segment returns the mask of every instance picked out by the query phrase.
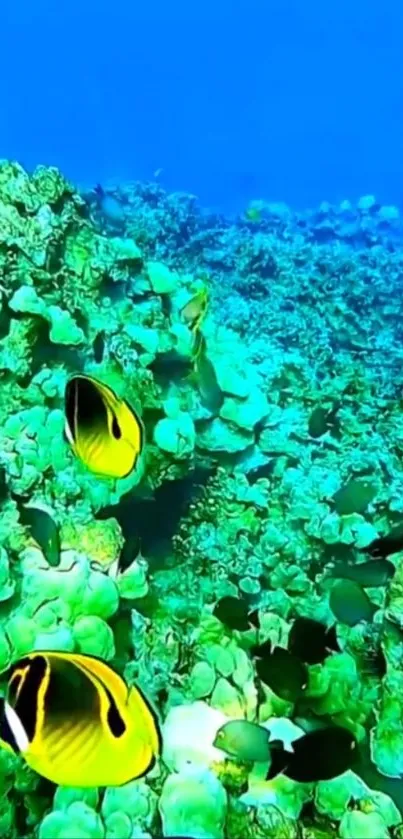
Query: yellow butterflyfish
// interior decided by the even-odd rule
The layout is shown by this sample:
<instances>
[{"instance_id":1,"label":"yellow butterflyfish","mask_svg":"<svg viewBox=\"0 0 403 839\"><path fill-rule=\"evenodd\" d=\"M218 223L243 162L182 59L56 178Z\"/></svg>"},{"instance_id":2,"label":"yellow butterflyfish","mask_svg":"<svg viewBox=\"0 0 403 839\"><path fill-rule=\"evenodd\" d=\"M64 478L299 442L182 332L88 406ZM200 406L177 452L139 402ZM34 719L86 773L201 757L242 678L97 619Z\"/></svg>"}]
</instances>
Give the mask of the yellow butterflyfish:
<instances>
[{"instance_id":1,"label":"yellow butterflyfish","mask_svg":"<svg viewBox=\"0 0 403 839\"><path fill-rule=\"evenodd\" d=\"M115 478L123 478L130 474L135 467L144 444L144 433L142 421L125 400L118 397L111 388L95 378L83 374L75 376L68 381L65 392L65 434L76 456L86 465L89 470L101 476Z\"/></svg>"},{"instance_id":2,"label":"yellow butterflyfish","mask_svg":"<svg viewBox=\"0 0 403 839\"><path fill-rule=\"evenodd\" d=\"M159 725L154 711L136 686L128 687L124 679L106 663L92 656L72 653L47 651L28 654L11 667L8 673L8 688L0 714L0 745L22 756L31 769L56 784L81 787L96 786L118 786L145 775L153 766L161 750L161 739Z\"/></svg>"}]
</instances>

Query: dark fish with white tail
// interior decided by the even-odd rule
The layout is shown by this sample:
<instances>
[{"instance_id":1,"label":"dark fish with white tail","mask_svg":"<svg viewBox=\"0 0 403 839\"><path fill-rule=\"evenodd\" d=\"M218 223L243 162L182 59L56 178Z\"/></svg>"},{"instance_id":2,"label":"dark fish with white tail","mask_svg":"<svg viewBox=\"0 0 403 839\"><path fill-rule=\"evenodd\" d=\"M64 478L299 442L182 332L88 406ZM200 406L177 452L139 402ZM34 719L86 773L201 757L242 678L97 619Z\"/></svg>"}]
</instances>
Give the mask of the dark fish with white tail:
<instances>
[{"instance_id":1,"label":"dark fish with white tail","mask_svg":"<svg viewBox=\"0 0 403 839\"><path fill-rule=\"evenodd\" d=\"M303 783L309 783L336 778L352 767L357 755L357 740L349 730L338 726L313 731L296 740L292 744L292 752L285 750L279 742L271 743L271 763L266 779L271 780L281 773L292 780Z\"/></svg>"}]
</instances>

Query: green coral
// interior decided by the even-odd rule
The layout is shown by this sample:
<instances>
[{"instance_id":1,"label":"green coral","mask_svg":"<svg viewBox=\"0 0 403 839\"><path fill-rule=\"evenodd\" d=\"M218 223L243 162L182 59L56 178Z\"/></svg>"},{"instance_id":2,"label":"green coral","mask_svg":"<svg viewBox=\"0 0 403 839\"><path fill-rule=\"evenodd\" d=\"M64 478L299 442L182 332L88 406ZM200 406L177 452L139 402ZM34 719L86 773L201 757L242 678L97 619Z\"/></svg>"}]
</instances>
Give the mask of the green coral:
<instances>
[{"instance_id":1,"label":"green coral","mask_svg":"<svg viewBox=\"0 0 403 839\"><path fill-rule=\"evenodd\" d=\"M374 315L380 302L370 300L384 273L390 283L402 272L397 249L383 261L382 251L331 252L294 231L289 209L271 207L271 230L252 229L248 221L219 229L220 255L210 281L199 264L216 248L211 231L197 225L195 211L154 186L151 203L127 186L128 211L119 231L98 222L94 200L84 201L55 168L40 167L29 175L18 163L0 163L0 289L2 330L0 340L0 464L4 481L0 526L0 669L31 650L40 648L90 653L112 662L128 681L138 683L163 717L163 762L147 779L104 792L57 789L52 807L49 790L13 756L0 752L3 797L0 817L2 836L13 839L17 811L28 835L116 839L174 833L215 837L319 837L397 832L398 815L389 798L367 787L354 773L306 787L281 776L269 783L253 769L229 760L213 744L217 730L231 718L258 720L273 731L285 731L295 708L272 695L257 678L251 648L256 641L285 645L294 618L303 615L332 624L325 573L337 557L368 545L402 513L403 420L394 395L376 395L383 386L376 371L345 349L328 352L329 333L342 340L347 313L352 332L359 332L357 301L369 336L380 331ZM384 775L401 775L402 722L399 704L403 642L389 627L402 627L402 564L399 559L388 591L373 595L379 608L372 629L336 627L342 651L310 669L304 711L351 728L361 742L371 728L372 760ZM136 410L144 423L146 443L136 471L124 481L100 480L88 472L63 442L65 383L77 370L101 378ZM214 418L200 401L200 385L194 367L195 337L182 318L183 306L205 285L212 299L201 328L224 402ZM20 523L20 506L28 500L50 509L61 534L61 566L52 569ZM215 602L227 594L241 597L258 616L260 628L240 633L222 625L213 614ZM129 559L122 549L132 529L162 531L167 517L173 538L162 559L141 546ZM387 660L387 676L365 671L366 654L382 647ZM322 408L322 419L337 404L337 424L311 435L313 410ZM388 324L399 314L388 290ZM369 222L375 206L364 201L361 211ZM198 231L180 247L184 229ZM179 486L183 491L177 511L172 509ZM270 273L270 294L261 282ZM369 260L374 283L367 283Z\"/></svg>"},{"instance_id":2,"label":"green coral","mask_svg":"<svg viewBox=\"0 0 403 839\"><path fill-rule=\"evenodd\" d=\"M65 810L55 810L47 815L42 821L39 830L39 839L68 839L74 835L78 839L104 839L105 835L105 831L100 817L93 808L89 806L81 800L72 802Z\"/></svg>"},{"instance_id":3,"label":"green coral","mask_svg":"<svg viewBox=\"0 0 403 839\"><path fill-rule=\"evenodd\" d=\"M221 783L215 775L208 769L189 769L176 774L170 775L164 783L159 803L164 835L182 835L186 833L197 836L201 839L224 839L224 828L227 805L227 795Z\"/></svg>"}]
</instances>

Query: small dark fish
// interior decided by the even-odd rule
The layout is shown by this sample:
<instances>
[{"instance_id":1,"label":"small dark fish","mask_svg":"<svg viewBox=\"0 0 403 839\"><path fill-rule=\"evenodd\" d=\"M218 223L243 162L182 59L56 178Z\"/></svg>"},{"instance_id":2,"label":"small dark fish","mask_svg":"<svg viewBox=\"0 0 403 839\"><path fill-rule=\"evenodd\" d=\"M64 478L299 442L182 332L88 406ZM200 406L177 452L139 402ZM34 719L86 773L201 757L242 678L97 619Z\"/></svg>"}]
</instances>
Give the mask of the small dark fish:
<instances>
[{"instance_id":1,"label":"small dark fish","mask_svg":"<svg viewBox=\"0 0 403 839\"><path fill-rule=\"evenodd\" d=\"M227 627L234 630L242 631L246 631L252 627L256 618L256 612L249 613L249 608L247 604L239 598L231 596L223 596L216 604L213 610L213 614Z\"/></svg>"},{"instance_id":2,"label":"small dark fish","mask_svg":"<svg viewBox=\"0 0 403 839\"><path fill-rule=\"evenodd\" d=\"M375 558L385 558L393 554L403 550L403 524L401 523L384 536L379 537L374 540L368 546L358 549L360 552L369 554Z\"/></svg>"},{"instance_id":3,"label":"small dark fish","mask_svg":"<svg viewBox=\"0 0 403 839\"><path fill-rule=\"evenodd\" d=\"M367 479L354 478L349 481L336 492L333 497L336 512L340 515L349 515L355 513L364 513L370 503L375 497L378 491L377 486L371 481Z\"/></svg>"},{"instance_id":4,"label":"small dark fish","mask_svg":"<svg viewBox=\"0 0 403 839\"><path fill-rule=\"evenodd\" d=\"M341 580L332 587L329 598L329 605L337 620L344 624L352 627L361 621L371 621L375 612L378 607L373 604L364 590L355 582L351 580Z\"/></svg>"},{"instance_id":5,"label":"small dark fish","mask_svg":"<svg viewBox=\"0 0 403 839\"><path fill-rule=\"evenodd\" d=\"M338 437L340 436L340 423L337 416L341 406L341 403L337 402L330 408L326 409L321 406L317 406L312 412L308 421L308 428L310 436L315 439L320 437L329 431L330 431L333 436Z\"/></svg>"},{"instance_id":6,"label":"small dark fish","mask_svg":"<svg viewBox=\"0 0 403 839\"><path fill-rule=\"evenodd\" d=\"M218 414L223 404L224 399L223 394L219 386L216 374L212 363L207 356L207 350L205 338L201 333L197 333L200 337L197 342L196 354L195 358L194 367L195 381L198 388L203 406L207 408L214 414Z\"/></svg>"},{"instance_id":7,"label":"small dark fish","mask_svg":"<svg viewBox=\"0 0 403 839\"><path fill-rule=\"evenodd\" d=\"M357 754L357 741L353 734L345 728L336 726L319 730L313 731L292 742L293 752L288 752L278 743L270 743L272 760L266 779L270 780L282 773L292 780L303 783L316 782L322 780L329 780L342 774L352 766Z\"/></svg>"},{"instance_id":8,"label":"small dark fish","mask_svg":"<svg viewBox=\"0 0 403 839\"><path fill-rule=\"evenodd\" d=\"M104 332L102 331L97 334L92 346L93 346L94 358L97 364L102 362L105 348L105 339Z\"/></svg>"},{"instance_id":9,"label":"small dark fish","mask_svg":"<svg viewBox=\"0 0 403 839\"><path fill-rule=\"evenodd\" d=\"M270 760L269 735L268 730L258 724L242 719L237 719L229 722L223 725L217 732L213 745L222 750L232 757L242 761L251 761L264 762Z\"/></svg>"},{"instance_id":10,"label":"small dark fish","mask_svg":"<svg viewBox=\"0 0 403 839\"><path fill-rule=\"evenodd\" d=\"M323 662L325 658L333 652L340 652L335 627L328 628L323 624L315 620L307 618L297 618L294 622L291 628L288 639L288 650L304 662L311 665Z\"/></svg>"},{"instance_id":11,"label":"small dark fish","mask_svg":"<svg viewBox=\"0 0 403 839\"><path fill-rule=\"evenodd\" d=\"M386 559L374 559L366 562L354 564L344 563L337 564L328 574L330 577L355 581L357 583L365 587L370 587L385 586L395 573L396 569L392 562Z\"/></svg>"},{"instance_id":12,"label":"small dark fish","mask_svg":"<svg viewBox=\"0 0 403 839\"><path fill-rule=\"evenodd\" d=\"M192 369L193 363L191 359L180 355L175 351L169 351L164 353L159 354L154 361L150 364L149 369L158 376L160 376L165 379L177 379L185 377Z\"/></svg>"},{"instance_id":13,"label":"small dark fish","mask_svg":"<svg viewBox=\"0 0 403 839\"><path fill-rule=\"evenodd\" d=\"M45 511L40 508L32 506L27 507L23 505L19 506L20 523L30 531L31 537L42 551L49 565L56 568L60 563L60 543L59 530L53 518Z\"/></svg>"},{"instance_id":14,"label":"small dark fish","mask_svg":"<svg viewBox=\"0 0 403 839\"><path fill-rule=\"evenodd\" d=\"M290 702L294 702L303 695L308 683L308 671L306 666L298 657L282 647L272 648L271 642L267 640L264 644L252 647L251 654L255 660L257 673L262 682L267 686L280 698Z\"/></svg>"},{"instance_id":15,"label":"small dark fish","mask_svg":"<svg viewBox=\"0 0 403 839\"><path fill-rule=\"evenodd\" d=\"M8 495L8 488L6 475L7 475L5 467L0 466L0 504L2 504L6 499Z\"/></svg>"}]
</instances>

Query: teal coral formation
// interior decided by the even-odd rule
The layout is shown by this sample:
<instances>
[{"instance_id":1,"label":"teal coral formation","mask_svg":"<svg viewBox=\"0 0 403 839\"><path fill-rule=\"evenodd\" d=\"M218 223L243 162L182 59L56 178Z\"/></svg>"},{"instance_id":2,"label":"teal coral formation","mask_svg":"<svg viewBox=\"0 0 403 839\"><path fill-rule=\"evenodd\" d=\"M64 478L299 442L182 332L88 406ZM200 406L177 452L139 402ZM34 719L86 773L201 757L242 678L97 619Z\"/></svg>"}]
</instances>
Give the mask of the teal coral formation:
<instances>
[{"instance_id":1,"label":"teal coral formation","mask_svg":"<svg viewBox=\"0 0 403 839\"><path fill-rule=\"evenodd\" d=\"M262 203L258 221L202 215L191 196L167 195L154 183L122 186L111 194L123 211L110 216L93 196L80 196L56 169L39 167L29 176L18 163L0 163L0 504L0 670L29 651L43 649L90 653L114 664L130 683L137 681L155 705L163 723L163 761L146 779L107 791L53 788L11 756L0 751L2 794L1 831L5 839L55 839L77 835L87 839L124 839L181 834L208 839L251 837L393 836L403 821L403 799L393 782L403 774L402 755L403 567L400 553L392 558L397 571L388 586L365 588L376 609L373 621L350 626L336 622L340 651L311 666L302 714L350 728L364 751L361 764L337 779L306 785L281 775L269 782L258 766L231 759L213 745L217 730L231 718L258 722L292 740L294 707L257 679L251 649L256 639L286 646L292 620L302 615L333 625L329 571L340 558L350 559L403 517L403 490L399 281L403 267L399 216L369 200L303 215ZM63 436L63 393L68 378L77 371L101 378L137 409L145 425L146 445L137 468L127 479L100 481L75 460ZM194 335L180 316L183 305L207 283L212 301L202 328L223 401L217 412L205 406L194 370ZM60 533L60 563L52 568L21 520L21 504L39 504L51 513ZM226 596L240 597L259 616L259 626L240 631L224 625L213 613L217 601ZM386 661L386 674L365 665L371 653L375 662L380 650Z\"/></svg>"}]
</instances>

